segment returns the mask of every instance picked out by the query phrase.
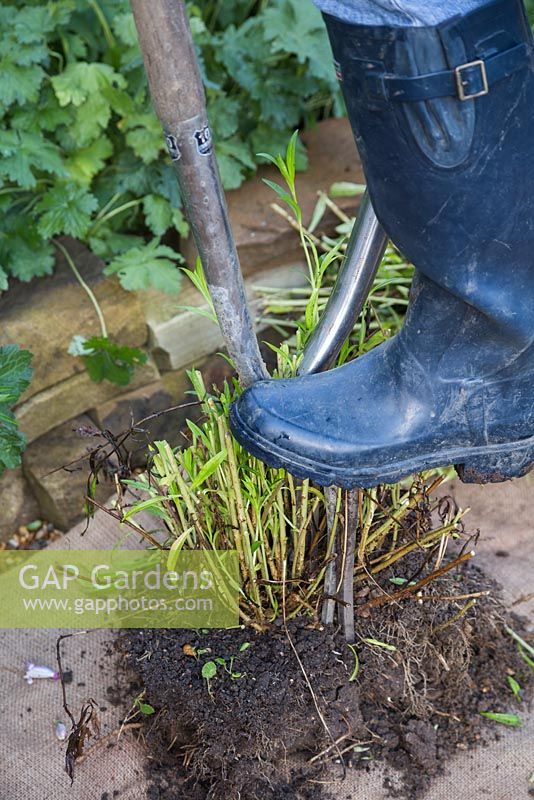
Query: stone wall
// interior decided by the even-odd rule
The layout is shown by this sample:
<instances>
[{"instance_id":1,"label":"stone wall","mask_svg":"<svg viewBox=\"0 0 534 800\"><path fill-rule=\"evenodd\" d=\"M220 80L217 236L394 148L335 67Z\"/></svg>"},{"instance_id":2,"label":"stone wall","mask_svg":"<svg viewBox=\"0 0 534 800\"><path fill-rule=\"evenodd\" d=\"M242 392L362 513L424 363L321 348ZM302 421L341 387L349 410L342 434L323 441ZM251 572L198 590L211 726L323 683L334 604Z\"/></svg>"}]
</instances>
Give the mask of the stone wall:
<instances>
[{"instance_id":1,"label":"stone wall","mask_svg":"<svg viewBox=\"0 0 534 800\"><path fill-rule=\"evenodd\" d=\"M217 327L193 311L180 311L177 306L198 306L202 299L186 281L178 299L155 292L126 293L115 278L103 277L103 263L78 241L64 240L83 278L91 286L101 305L112 338L118 342L147 349L149 358L128 387L118 387L107 382L96 384L89 379L82 362L66 353L73 334L91 336L100 332L93 308L61 256L53 276L16 285L0 298L0 344L17 343L34 353L34 380L16 408L20 426L29 439L21 469L6 473L0 480L2 511L0 518L0 540L7 538L18 526L41 516L65 530L81 518L86 472L76 464L67 472L59 469L85 453L89 444L78 432L91 425L116 431L128 429L131 421L187 400L187 368L200 367L209 372L209 382L217 381L226 371L225 361L214 355L223 345ZM230 215L252 307L255 303L254 284L287 287L305 285L305 276L297 237L286 221L270 208L275 196L261 181L262 177L277 179L273 167L264 167L254 179L227 196ZM334 180L363 181L350 130L345 120L328 120L306 135L310 164L309 170L298 177L298 187L305 220L310 218L319 190L327 190ZM150 438L168 438L176 442L188 410L183 409L156 419L148 431ZM357 202L353 197L340 200L341 208L354 213ZM195 256L193 242L185 242L184 251L191 264ZM335 218L325 219L325 229L334 228Z\"/></svg>"}]
</instances>

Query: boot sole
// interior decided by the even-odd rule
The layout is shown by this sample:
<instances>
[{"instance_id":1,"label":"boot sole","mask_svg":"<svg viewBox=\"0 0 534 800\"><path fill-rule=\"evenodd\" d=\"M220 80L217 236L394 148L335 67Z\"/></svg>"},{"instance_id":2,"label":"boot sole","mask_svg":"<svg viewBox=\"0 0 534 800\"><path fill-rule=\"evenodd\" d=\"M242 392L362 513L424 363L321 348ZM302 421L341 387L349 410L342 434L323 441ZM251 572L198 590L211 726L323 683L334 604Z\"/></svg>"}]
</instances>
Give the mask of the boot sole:
<instances>
[{"instance_id":1,"label":"boot sole","mask_svg":"<svg viewBox=\"0 0 534 800\"><path fill-rule=\"evenodd\" d=\"M345 489L360 488L371 488L380 484L393 484L410 475L433 468L454 465L460 480L465 483L496 483L523 476L534 468L534 437L501 444L467 448L452 448L437 455L431 453L370 469L330 467L324 464L297 454L289 453L271 442L262 438L241 419L235 405L230 408L230 421L232 430L237 439L251 454L275 468L283 468L296 477L311 480L321 486L338 486Z\"/></svg>"}]
</instances>

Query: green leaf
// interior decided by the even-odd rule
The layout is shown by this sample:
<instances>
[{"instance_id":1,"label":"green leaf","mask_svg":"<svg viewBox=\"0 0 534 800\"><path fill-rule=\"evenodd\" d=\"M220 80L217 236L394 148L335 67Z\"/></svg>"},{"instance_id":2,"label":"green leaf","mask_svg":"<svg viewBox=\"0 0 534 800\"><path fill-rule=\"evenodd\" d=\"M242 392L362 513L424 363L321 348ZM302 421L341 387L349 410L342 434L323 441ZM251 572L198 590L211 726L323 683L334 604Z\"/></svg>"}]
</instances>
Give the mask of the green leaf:
<instances>
[{"instance_id":1,"label":"green leaf","mask_svg":"<svg viewBox=\"0 0 534 800\"><path fill-rule=\"evenodd\" d=\"M522 725L522 721L520 717L514 714L501 713L495 712L480 712L482 716L490 720L503 725L510 727L519 727Z\"/></svg>"},{"instance_id":2,"label":"green leaf","mask_svg":"<svg viewBox=\"0 0 534 800\"><path fill-rule=\"evenodd\" d=\"M268 179L262 178L263 182L273 190L285 203L291 207L295 214L298 214L299 210L297 203L293 199L280 185Z\"/></svg>"},{"instance_id":3,"label":"green leaf","mask_svg":"<svg viewBox=\"0 0 534 800\"><path fill-rule=\"evenodd\" d=\"M126 85L126 80L109 65L102 63L89 63L80 61L75 63L70 63L61 74L52 77L51 82L57 98L61 106L73 105L79 107L92 97L103 94L110 87L115 85L123 89Z\"/></svg>"},{"instance_id":4,"label":"green leaf","mask_svg":"<svg viewBox=\"0 0 534 800\"><path fill-rule=\"evenodd\" d=\"M109 103L104 95L96 95L91 97L80 107L75 109L74 116L69 126L69 136L74 146L79 147L85 146L98 139L102 132L108 125L111 119L111 108Z\"/></svg>"},{"instance_id":5,"label":"green leaf","mask_svg":"<svg viewBox=\"0 0 534 800\"><path fill-rule=\"evenodd\" d=\"M143 715L149 716L155 713L155 710L153 706L147 703L141 703L143 702L139 703L139 709Z\"/></svg>"},{"instance_id":6,"label":"green leaf","mask_svg":"<svg viewBox=\"0 0 534 800\"><path fill-rule=\"evenodd\" d=\"M172 222L173 226L179 234L183 237L187 237L189 233L189 225L186 219L179 208L173 208L172 213Z\"/></svg>"},{"instance_id":7,"label":"green leaf","mask_svg":"<svg viewBox=\"0 0 534 800\"><path fill-rule=\"evenodd\" d=\"M144 242L143 237L130 234L122 233L116 233L108 227L99 226L97 235L89 237L89 245L92 251L97 255L106 259L125 252L133 247L143 246Z\"/></svg>"},{"instance_id":8,"label":"green leaf","mask_svg":"<svg viewBox=\"0 0 534 800\"><path fill-rule=\"evenodd\" d=\"M58 184L48 191L37 205L36 210L42 214L38 224L39 231L44 238L48 238L60 233L64 233L77 238L83 238L89 230L92 212L96 210L98 203L95 197L85 189L72 183Z\"/></svg>"},{"instance_id":9,"label":"green leaf","mask_svg":"<svg viewBox=\"0 0 534 800\"><path fill-rule=\"evenodd\" d=\"M121 124L121 128L126 131L126 141L136 155L146 164L148 164L156 160L165 149L165 144L160 122L153 113L139 114L134 113L132 117L124 120Z\"/></svg>"},{"instance_id":10,"label":"green leaf","mask_svg":"<svg viewBox=\"0 0 534 800\"><path fill-rule=\"evenodd\" d=\"M507 683L515 698L521 701L521 694L522 692L521 687L517 680L513 676L507 675Z\"/></svg>"},{"instance_id":11,"label":"green leaf","mask_svg":"<svg viewBox=\"0 0 534 800\"><path fill-rule=\"evenodd\" d=\"M207 661L203 666L201 672L203 678L208 681L212 679L216 676L217 672L217 664L213 661Z\"/></svg>"},{"instance_id":12,"label":"green leaf","mask_svg":"<svg viewBox=\"0 0 534 800\"><path fill-rule=\"evenodd\" d=\"M147 245L130 249L113 260L104 271L106 275L117 274L124 289L131 291L152 288L171 294L179 293L181 282L181 273L175 264L184 262L181 255L167 246L159 244L159 239L155 239Z\"/></svg>"},{"instance_id":13,"label":"green leaf","mask_svg":"<svg viewBox=\"0 0 534 800\"><path fill-rule=\"evenodd\" d=\"M26 444L26 437L19 431L17 421L11 409L28 386L32 376L32 370L30 366L32 355L29 351L20 349L17 345L0 346L0 475L8 468L14 468L20 465L22 452Z\"/></svg>"},{"instance_id":14,"label":"green leaf","mask_svg":"<svg viewBox=\"0 0 534 800\"><path fill-rule=\"evenodd\" d=\"M233 98L224 93L218 93L211 95L208 92L210 115L210 120L212 121L213 133L215 141L221 141L228 139L236 133L238 129L239 121L240 103L238 98Z\"/></svg>"},{"instance_id":15,"label":"green leaf","mask_svg":"<svg viewBox=\"0 0 534 800\"><path fill-rule=\"evenodd\" d=\"M21 465L21 455L25 448L27 443L26 437L18 428L17 420L12 412L0 406L0 476L7 469L13 469Z\"/></svg>"},{"instance_id":16,"label":"green leaf","mask_svg":"<svg viewBox=\"0 0 534 800\"><path fill-rule=\"evenodd\" d=\"M225 189L234 189L239 187L249 172L254 169L255 164L251 156L249 147L236 136L231 139L220 142L216 142L215 148L221 176L222 183Z\"/></svg>"},{"instance_id":17,"label":"green leaf","mask_svg":"<svg viewBox=\"0 0 534 800\"><path fill-rule=\"evenodd\" d=\"M334 78L331 60L331 53L320 12L306 0L274 0L265 11L263 16L264 22L265 40L271 43L271 53L282 53L287 57L288 53L293 53L299 63L306 65L309 73L322 80L331 82Z\"/></svg>"},{"instance_id":18,"label":"green leaf","mask_svg":"<svg viewBox=\"0 0 534 800\"><path fill-rule=\"evenodd\" d=\"M33 357L29 351L21 349L16 345L5 345L0 347L0 405L14 405L30 383L32 375L32 369L30 365Z\"/></svg>"},{"instance_id":19,"label":"green leaf","mask_svg":"<svg viewBox=\"0 0 534 800\"><path fill-rule=\"evenodd\" d=\"M113 153L113 147L111 142L107 137L103 136L98 140L87 146L78 150L70 157L66 163L66 168L71 179L75 182L84 186L88 186L91 182L94 176L98 174L103 168L107 160Z\"/></svg>"},{"instance_id":20,"label":"green leaf","mask_svg":"<svg viewBox=\"0 0 534 800\"><path fill-rule=\"evenodd\" d=\"M71 116L69 111L60 107L56 97L50 86L47 85L41 89L38 102L29 104L13 110L11 121L11 128L23 131L38 131L55 132L63 125L69 122Z\"/></svg>"},{"instance_id":21,"label":"green leaf","mask_svg":"<svg viewBox=\"0 0 534 800\"><path fill-rule=\"evenodd\" d=\"M113 20L113 30L118 39L125 45L130 46L137 46L138 38L133 15L130 10L125 12L116 14Z\"/></svg>"},{"instance_id":22,"label":"green leaf","mask_svg":"<svg viewBox=\"0 0 534 800\"><path fill-rule=\"evenodd\" d=\"M14 103L34 103L38 100L39 89L45 76L43 69L39 65L27 66L21 66L12 62L6 58L0 60L0 103L5 110Z\"/></svg>"},{"instance_id":23,"label":"green leaf","mask_svg":"<svg viewBox=\"0 0 534 800\"><path fill-rule=\"evenodd\" d=\"M222 451L212 456L200 470L194 479L191 484L191 489L195 490L201 487L204 482L214 473L227 457L227 452L225 448Z\"/></svg>"},{"instance_id":24,"label":"green leaf","mask_svg":"<svg viewBox=\"0 0 534 800\"><path fill-rule=\"evenodd\" d=\"M126 79L107 64L95 62L91 63L80 61L68 65L62 73L53 77L51 82L58 101L61 107L74 106L74 123L70 127L70 136L77 145L85 146L96 139L109 122L112 110L121 108L123 94L116 90L126 87Z\"/></svg>"},{"instance_id":25,"label":"green leaf","mask_svg":"<svg viewBox=\"0 0 534 800\"><path fill-rule=\"evenodd\" d=\"M0 131L0 154L2 158L0 162L0 174L24 188L34 188L37 183L35 172L41 171L60 176L65 175L65 170L59 148L44 138L40 133L26 132L15 130Z\"/></svg>"},{"instance_id":26,"label":"green leaf","mask_svg":"<svg viewBox=\"0 0 534 800\"><path fill-rule=\"evenodd\" d=\"M172 209L168 201L159 195L153 194L147 194L143 201L143 208L146 223L155 236L160 236L164 234L171 225L173 220Z\"/></svg>"},{"instance_id":27,"label":"green leaf","mask_svg":"<svg viewBox=\"0 0 534 800\"><path fill-rule=\"evenodd\" d=\"M329 195L334 198L339 197L351 197L360 195L364 193L366 189L366 185L343 181L332 183L329 190Z\"/></svg>"},{"instance_id":28,"label":"green leaf","mask_svg":"<svg viewBox=\"0 0 534 800\"><path fill-rule=\"evenodd\" d=\"M3 221L6 229L4 236L0 238L0 257L5 271L23 282L28 282L34 278L52 274L55 263L55 259L52 245L43 240L36 227L31 225L28 220L24 218L14 219L14 215L10 215Z\"/></svg>"},{"instance_id":29,"label":"green leaf","mask_svg":"<svg viewBox=\"0 0 534 800\"><path fill-rule=\"evenodd\" d=\"M170 548L167 560L167 570L171 572L175 570L178 558L189 535L194 531L194 527L192 526L184 531L175 539ZM137 504L135 508L139 508Z\"/></svg>"},{"instance_id":30,"label":"green leaf","mask_svg":"<svg viewBox=\"0 0 534 800\"><path fill-rule=\"evenodd\" d=\"M125 386L129 384L136 368L146 362L148 355L139 349L117 344L106 337L96 336L81 342L77 336L78 352L82 357L90 377L93 381L98 383L105 380L120 386ZM72 348L75 343L71 343Z\"/></svg>"}]
</instances>

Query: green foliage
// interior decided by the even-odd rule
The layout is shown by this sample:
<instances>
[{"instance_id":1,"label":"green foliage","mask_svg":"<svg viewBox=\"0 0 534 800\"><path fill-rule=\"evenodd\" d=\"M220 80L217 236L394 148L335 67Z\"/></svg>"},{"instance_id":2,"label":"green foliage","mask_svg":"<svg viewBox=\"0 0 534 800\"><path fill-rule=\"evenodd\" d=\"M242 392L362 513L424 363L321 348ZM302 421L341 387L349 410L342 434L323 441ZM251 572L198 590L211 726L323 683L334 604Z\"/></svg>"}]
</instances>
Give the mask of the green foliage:
<instances>
[{"instance_id":1,"label":"green foliage","mask_svg":"<svg viewBox=\"0 0 534 800\"><path fill-rule=\"evenodd\" d=\"M143 289L154 288L172 294L180 290L181 276L175 265L176 261L183 263L182 257L170 247L159 244L159 239L155 239L147 245L132 248L116 257L105 270L105 274L117 274L123 288L133 291Z\"/></svg>"},{"instance_id":2,"label":"green foliage","mask_svg":"<svg viewBox=\"0 0 534 800\"><path fill-rule=\"evenodd\" d=\"M480 712L480 715L494 722L510 727L521 727L522 721L518 715L505 713L491 712Z\"/></svg>"},{"instance_id":3,"label":"green foliage","mask_svg":"<svg viewBox=\"0 0 534 800\"><path fill-rule=\"evenodd\" d=\"M6 289L10 275L24 281L50 273L54 265L49 238L65 233L84 240L119 273L124 287L132 289L157 285L178 291L178 279L164 259L175 260L175 255L158 250L156 276L150 279L145 250L138 271L131 266L140 242L128 236L160 237L176 229L182 236L187 230L173 168L165 150L160 125L153 113L128 0L91 0L85 4L69 0L5 0L0 9L0 100L3 115L0 136L0 210L4 219L0 240L0 290ZM187 4L207 91L208 107L225 188L236 188L256 167L258 150L278 150L298 123L310 124L318 117L341 108L324 27L319 13L308 0L224 0L204 0ZM298 165L305 165L304 151L298 146ZM124 265L116 267L124 253Z\"/></svg>"},{"instance_id":4,"label":"green foliage","mask_svg":"<svg viewBox=\"0 0 534 800\"><path fill-rule=\"evenodd\" d=\"M147 354L137 348L120 345L104 336L95 336L89 339L79 336L74 336L69 349L71 354L82 358L91 379L96 382L106 380L120 386L126 386L130 381L136 367L145 363L147 359Z\"/></svg>"},{"instance_id":5,"label":"green foliage","mask_svg":"<svg viewBox=\"0 0 534 800\"><path fill-rule=\"evenodd\" d=\"M12 408L29 384L32 376L32 370L30 366L32 355L29 351L20 349L17 345L0 346L0 475L8 468L18 467L20 463L20 456L26 444L26 438L19 430Z\"/></svg>"}]
</instances>

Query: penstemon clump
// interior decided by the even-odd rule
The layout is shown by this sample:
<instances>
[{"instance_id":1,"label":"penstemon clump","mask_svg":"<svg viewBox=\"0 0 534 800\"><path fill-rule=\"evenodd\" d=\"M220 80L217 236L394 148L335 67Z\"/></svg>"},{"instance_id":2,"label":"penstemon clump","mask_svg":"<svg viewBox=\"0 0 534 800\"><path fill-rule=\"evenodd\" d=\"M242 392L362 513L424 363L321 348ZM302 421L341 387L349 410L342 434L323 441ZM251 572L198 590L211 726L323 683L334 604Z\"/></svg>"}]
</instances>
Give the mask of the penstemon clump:
<instances>
[{"instance_id":1,"label":"penstemon clump","mask_svg":"<svg viewBox=\"0 0 534 800\"><path fill-rule=\"evenodd\" d=\"M286 619L303 613L319 620L324 602L340 589L327 583L331 565L341 556L348 521L347 494L339 490L325 490L306 480L298 480L284 470L270 468L244 450L232 437L229 425L229 408L242 389L236 379L221 390L207 388L198 370L188 375L203 415L199 423L188 421L189 443L185 448L173 448L165 441L153 442L150 471L134 481L125 481L133 490L142 491L144 498L123 510L124 521L136 521L140 511L152 511L160 522L171 561L186 549L237 550L241 576L240 616L245 623L261 629L283 612ZM436 555L435 572L439 570L448 539L461 536L461 511L442 512L438 526L432 526L430 493L445 479L434 472L396 486L383 486L357 492L357 543L353 581L360 591L413 554ZM342 239L332 243L317 239L303 223L295 187L296 136L291 137L285 156L273 159L287 185L269 184L294 215L307 266L309 286L305 297L298 293L265 294L263 313L292 334L278 346L271 345L277 356L276 378L295 376L304 347L317 321L332 284L328 269L338 261L345 245ZM384 258L366 308L338 358L339 364L370 349L398 328L406 302L411 269L396 252L390 249ZM186 271L206 302L202 313L215 319L201 265L197 262L196 271ZM418 585L393 576L391 595L408 596Z\"/></svg>"}]
</instances>

